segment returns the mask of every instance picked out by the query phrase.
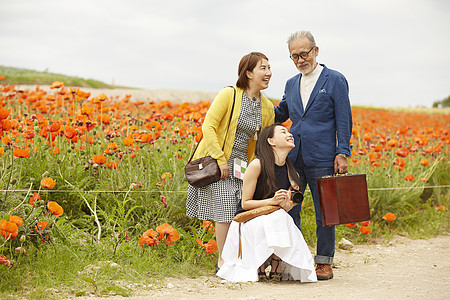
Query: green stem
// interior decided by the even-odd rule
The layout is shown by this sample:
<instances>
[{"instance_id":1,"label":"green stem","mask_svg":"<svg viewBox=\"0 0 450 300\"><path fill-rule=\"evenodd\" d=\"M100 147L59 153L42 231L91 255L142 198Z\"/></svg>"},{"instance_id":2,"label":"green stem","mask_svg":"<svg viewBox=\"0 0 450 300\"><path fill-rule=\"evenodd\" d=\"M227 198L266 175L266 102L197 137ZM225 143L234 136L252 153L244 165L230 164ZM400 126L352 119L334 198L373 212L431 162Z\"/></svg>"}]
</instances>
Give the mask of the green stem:
<instances>
[{"instance_id":1,"label":"green stem","mask_svg":"<svg viewBox=\"0 0 450 300\"><path fill-rule=\"evenodd\" d=\"M98 229L97 242L99 242L101 237L102 230L101 225L98 219L98 216L96 212L96 209L97 195L95 196L94 203L94 210L89 203L89 202L84 196L82 192L78 190L75 191L79 193L79 194L86 204L88 208L94 216L95 218L95 220L94 220L97 225ZM64 179L65 182L73 188L76 188L71 183Z\"/></svg>"},{"instance_id":2,"label":"green stem","mask_svg":"<svg viewBox=\"0 0 450 300\"><path fill-rule=\"evenodd\" d=\"M13 169L14 161L13 149L11 149L11 160L10 169L9 178L6 186L4 199L3 202L5 205L6 203L7 197L10 183L11 181Z\"/></svg>"},{"instance_id":3,"label":"green stem","mask_svg":"<svg viewBox=\"0 0 450 300\"><path fill-rule=\"evenodd\" d=\"M33 185L33 183L31 183L26 195L23 201L16 207L9 212L8 215L10 215L21 206L25 203L30 193L30 191Z\"/></svg>"}]
</instances>

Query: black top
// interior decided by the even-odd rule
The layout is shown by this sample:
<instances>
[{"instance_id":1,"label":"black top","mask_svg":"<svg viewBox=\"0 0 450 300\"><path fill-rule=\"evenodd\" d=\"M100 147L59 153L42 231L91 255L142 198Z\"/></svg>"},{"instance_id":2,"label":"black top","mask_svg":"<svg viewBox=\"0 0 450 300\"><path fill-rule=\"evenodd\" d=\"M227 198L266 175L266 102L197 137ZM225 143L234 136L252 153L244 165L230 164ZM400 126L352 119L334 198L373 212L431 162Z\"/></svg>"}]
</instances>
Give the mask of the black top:
<instances>
[{"instance_id":1,"label":"black top","mask_svg":"<svg viewBox=\"0 0 450 300\"><path fill-rule=\"evenodd\" d=\"M280 189L285 189L287 190L290 186L289 178L288 175L287 166L285 163L283 166L279 166L274 163L274 166L275 176L278 182L277 186L279 190ZM255 191L253 198L255 200L259 200L269 198L274 196L274 192L266 197L262 194L262 190L263 184L261 181L261 176L258 177L256 188ZM242 199L239 203L239 204L238 208L235 214L236 215L245 211L242 207Z\"/></svg>"}]
</instances>

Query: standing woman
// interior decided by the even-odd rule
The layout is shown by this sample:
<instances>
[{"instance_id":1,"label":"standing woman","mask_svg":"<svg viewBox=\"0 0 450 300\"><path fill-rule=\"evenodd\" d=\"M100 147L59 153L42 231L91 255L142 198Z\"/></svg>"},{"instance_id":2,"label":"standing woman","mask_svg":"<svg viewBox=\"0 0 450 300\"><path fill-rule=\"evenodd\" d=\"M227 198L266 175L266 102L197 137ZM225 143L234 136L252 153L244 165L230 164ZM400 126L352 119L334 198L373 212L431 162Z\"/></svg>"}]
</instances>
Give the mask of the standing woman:
<instances>
[{"instance_id":1,"label":"standing woman","mask_svg":"<svg viewBox=\"0 0 450 300\"><path fill-rule=\"evenodd\" d=\"M242 180L233 176L233 162L235 158L248 162L254 158L254 151L257 138L260 131L274 122L274 105L262 95L260 91L267 88L272 74L268 60L264 54L257 52L251 52L243 57L239 63L236 87L228 87L221 90L212 103L206 115L202 128L203 138L200 142L193 158L195 159L209 155L217 160L221 173L221 180L200 188L189 185L186 205L188 216L206 220L212 220L216 222L215 228L219 254L219 258L216 264L216 271L223 265L222 252L230 224L240 203L242 190Z\"/></svg>"}]
</instances>

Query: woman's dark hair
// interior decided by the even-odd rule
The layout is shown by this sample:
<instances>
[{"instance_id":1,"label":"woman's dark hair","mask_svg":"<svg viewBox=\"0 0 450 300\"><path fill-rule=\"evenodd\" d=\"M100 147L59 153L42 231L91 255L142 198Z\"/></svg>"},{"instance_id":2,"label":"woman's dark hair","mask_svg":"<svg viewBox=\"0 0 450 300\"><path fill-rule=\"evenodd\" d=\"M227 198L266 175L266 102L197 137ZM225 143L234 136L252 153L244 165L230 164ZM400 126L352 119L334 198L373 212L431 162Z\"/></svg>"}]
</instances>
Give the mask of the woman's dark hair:
<instances>
[{"instance_id":1,"label":"woman's dark hair","mask_svg":"<svg viewBox=\"0 0 450 300\"><path fill-rule=\"evenodd\" d=\"M247 76L246 71L253 71L257 64L260 60L264 59L268 60L268 59L263 53L257 52L251 52L243 57L240 61L238 68L238 79L236 83L236 86L245 90L245 89L249 87L249 80Z\"/></svg>"},{"instance_id":2,"label":"woman's dark hair","mask_svg":"<svg viewBox=\"0 0 450 300\"><path fill-rule=\"evenodd\" d=\"M262 183L262 191L263 197L268 197L276 192L279 188L277 179L275 175L274 165L275 159L274 152L271 146L268 141L269 138L273 138L276 125L277 126L282 126L281 123L275 123L263 129L260 134L256 143L255 151L255 155L259 158L261 164L261 168L260 179ZM300 180L299 176L290 160L286 157L286 162L289 174L290 174L296 184L301 187Z\"/></svg>"}]
</instances>

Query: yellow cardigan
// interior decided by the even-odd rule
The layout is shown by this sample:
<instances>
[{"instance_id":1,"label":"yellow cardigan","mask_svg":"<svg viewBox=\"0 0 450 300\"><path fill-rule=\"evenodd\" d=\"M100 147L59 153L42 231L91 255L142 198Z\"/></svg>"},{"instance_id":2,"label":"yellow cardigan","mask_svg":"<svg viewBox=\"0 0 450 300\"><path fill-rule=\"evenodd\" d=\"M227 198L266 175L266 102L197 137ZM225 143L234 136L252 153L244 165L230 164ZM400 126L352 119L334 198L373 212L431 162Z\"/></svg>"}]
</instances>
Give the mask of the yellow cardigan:
<instances>
[{"instance_id":1,"label":"yellow cardigan","mask_svg":"<svg viewBox=\"0 0 450 300\"><path fill-rule=\"evenodd\" d=\"M194 155L193 160L209 155L218 161L218 165L226 164L230 156L234 142L243 94L243 89L235 87L236 91L235 106L226 138L225 146L224 141L232 108L234 91L232 87L226 87L219 92L212 103L207 113L202 127L203 137ZM261 109L262 129L274 123L274 107L273 103L261 94ZM254 153L256 142L252 137L248 145L248 163L254 158ZM224 147L222 152L223 144Z\"/></svg>"}]
</instances>

